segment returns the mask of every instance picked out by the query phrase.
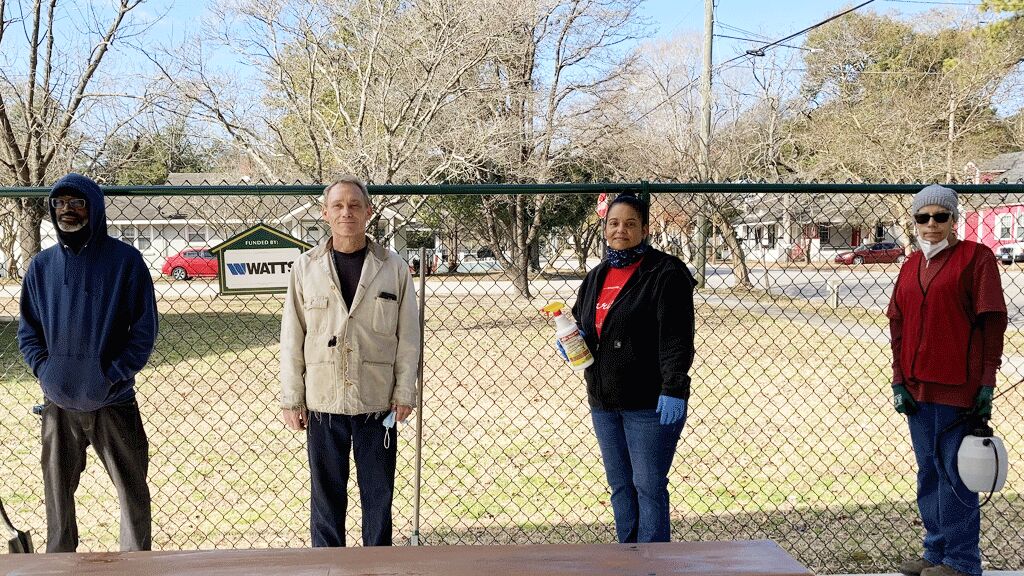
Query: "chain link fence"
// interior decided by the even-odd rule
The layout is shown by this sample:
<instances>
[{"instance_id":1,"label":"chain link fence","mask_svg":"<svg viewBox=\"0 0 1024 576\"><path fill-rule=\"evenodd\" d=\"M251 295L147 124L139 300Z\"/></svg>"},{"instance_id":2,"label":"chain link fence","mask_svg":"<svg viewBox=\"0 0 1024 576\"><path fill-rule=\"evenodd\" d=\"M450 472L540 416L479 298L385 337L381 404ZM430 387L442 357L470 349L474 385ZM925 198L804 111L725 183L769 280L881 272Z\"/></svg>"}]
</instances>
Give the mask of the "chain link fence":
<instances>
[{"instance_id":1,"label":"chain link fence","mask_svg":"<svg viewBox=\"0 0 1024 576\"><path fill-rule=\"evenodd\" d=\"M697 292L697 350L689 418L670 477L674 540L772 538L816 573L892 571L898 561L919 551L922 529L916 511L914 465L906 423L890 406L890 353L885 307L910 242L909 195L921 185L792 184L476 186L371 186L376 209L369 231L425 274L416 284L426 291L423 410L401 426L395 513L395 542L433 545L613 542L614 532L609 494L590 421L583 379L560 361L552 346L553 327L538 311L549 300L572 302L584 273L600 261L603 239L595 209L601 192L637 191L651 194L651 242L692 264L704 259L703 286ZM208 249L259 221L313 244L329 233L319 219L318 188L303 186L197 186L180 188L107 189L109 233L140 249L152 266L160 313L160 336L149 366L138 376L139 399L150 443L154 546L162 549L308 547L309 481L303 435L288 431L278 419L278 347L281 295L220 296ZM1023 387L1009 389L1024 376L1024 183L961 187L960 235L993 246L1000 266L1010 319L993 423L1012 453L1008 486L983 509L983 553L986 569L1024 569L1024 478L1017 463L1024 442ZM42 400L38 384L21 360L16 340L20 283L6 276L0 283L0 429L0 495L17 524L45 539L38 419L30 409ZM101 465L91 454L77 497L83 551L117 550L117 499ZM360 541L355 478L350 485L349 542ZM419 517L415 516L416 426L422 425ZM44 191L3 190L4 205L45 196ZM53 226L43 220L43 246L54 243ZM2 224L13 235L11 210Z\"/></svg>"}]
</instances>

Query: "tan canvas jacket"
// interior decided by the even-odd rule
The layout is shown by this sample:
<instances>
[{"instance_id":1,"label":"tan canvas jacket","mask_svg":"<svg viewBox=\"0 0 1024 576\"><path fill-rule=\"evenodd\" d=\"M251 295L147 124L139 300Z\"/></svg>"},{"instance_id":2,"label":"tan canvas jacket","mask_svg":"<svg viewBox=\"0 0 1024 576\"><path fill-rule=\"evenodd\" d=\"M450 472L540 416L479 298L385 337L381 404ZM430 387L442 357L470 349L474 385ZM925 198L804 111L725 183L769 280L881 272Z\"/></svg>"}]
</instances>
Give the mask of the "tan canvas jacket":
<instances>
[{"instance_id":1,"label":"tan canvas jacket","mask_svg":"<svg viewBox=\"0 0 1024 576\"><path fill-rule=\"evenodd\" d=\"M332 255L332 238L299 256L293 265L283 312L280 349L281 407L287 409L306 408L312 411L351 415L389 410L392 403L416 407L416 385L420 346L419 318L414 285L406 263L395 253L368 239L368 247L359 283L350 310L345 305Z\"/></svg>"}]
</instances>

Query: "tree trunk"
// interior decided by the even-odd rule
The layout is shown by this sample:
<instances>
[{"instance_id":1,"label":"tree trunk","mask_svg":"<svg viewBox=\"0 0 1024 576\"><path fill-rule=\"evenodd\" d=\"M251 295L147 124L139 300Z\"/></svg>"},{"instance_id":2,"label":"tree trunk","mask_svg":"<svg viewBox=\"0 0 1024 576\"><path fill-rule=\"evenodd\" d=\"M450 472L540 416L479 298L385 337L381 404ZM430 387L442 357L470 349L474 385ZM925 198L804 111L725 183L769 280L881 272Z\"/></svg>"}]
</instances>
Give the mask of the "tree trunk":
<instances>
[{"instance_id":1,"label":"tree trunk","mask_svg":"<svg viewBox=\"0 0 1024 576\"><path fill-rule=\"evenodd\" d=\"M733 257L733 274L735 278L737 287L749 288L753 287L749 277L749 270L745 261L745 255L741 244L738 240L735 228L726 218L716 211L712 213L713 223L717 226L722 233Z\"/></svg>"},{"instance_id":2,"label":"tree trunk","mask_svg":"<svg viewBox=\"0 0 1024 576\"><path fill-rule=\"evenodd\" d=\"M955 123L956 101L951 97L949 102L948 119L947 147L946 154L946 183L952 182L953 176L953 158L955 135Z\"/></svg>"},{"instance_id":3,"label":"tree trunk","mask_svg":"<svg viewBox=\"0 0 1024 576\"><path fill-rule=\"evenodd\" d=\"M530 269L537 273L541 272L540 261L540 246L539 237L535 237L533 241L528 246Z\"/></svg>"},{"instance_id":4,"label":"tree trunk","mask_svg":"<svg viewBox=\"0 0 1024 576\"><path fill-rule=\"evenodd\" d=\"M19 200L16 206L16 213L19 224L18 232L20 253L20 273L26 273L31 258L41 250L41 239L40 228L43 218L48 215L45 206L45 198L24 198Z\"/></svg>"},{"instance_id":5,"label":"tree trunk","mask_svg":"<svg viewBox=\"0 0 1024 576\"><path fill-rule=\"evenodd\" d=\"M530 257L529 250L523 249L514 254L512 259L513 265L512 269L508 271L512 279L513 285L521 296L527 299L531 299L532 295L530 290L529 275Z\"/></svg>"},{"instance_id":6,"label":"tree trunk","mask_svg":"<svg viewBox=\"0 0 1024 576\"><path fill-rule=\"evenodd\" d=\"M585 242L586 229L574 229L572 234L573 238L573 251L577 261L577 271L580 273L586 273L586 262L587 254L589 251L589 243Z\"/></svg>"},{"instance_id":7,"label":"tree trunk","mask_svg":"<svg viewBox=\"0 0 1024 576\"><path fill-rule=\"evenodd\" d=\"M447 268L449 273L455 273L457 270L459 262L458 253L458 238L459 236L457 227L452 226L446 237L445 242L449 250L447 261Z\"/></svg>"}]
</instances>

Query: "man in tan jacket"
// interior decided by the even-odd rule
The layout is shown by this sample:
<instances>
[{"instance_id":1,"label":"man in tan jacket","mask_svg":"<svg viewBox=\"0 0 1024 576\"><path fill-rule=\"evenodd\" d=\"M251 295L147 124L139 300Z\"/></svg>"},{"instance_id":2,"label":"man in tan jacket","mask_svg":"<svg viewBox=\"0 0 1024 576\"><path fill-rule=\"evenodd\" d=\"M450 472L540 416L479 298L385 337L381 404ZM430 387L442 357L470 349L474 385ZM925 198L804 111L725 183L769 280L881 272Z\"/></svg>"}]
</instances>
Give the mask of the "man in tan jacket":
<instances>
[{"instance_id":1,"label":"man in tan jacket","mask_svg":"<svg viewBox=\"0 0 1024 576\"><path fill-rule=\"evenodd\" d=\"M362 511L362 533L365 546L392 544L392 504L396 463L397 431L388 415L393 412L396 421L406 420L416 404L416 381L420 344L415 288L407 265L396 253L368 239L364 232L372 211L365 184L354 178L344 178L325 188L322 214L332 230L329 238L295 260L283 311L281 337L282 418L290 429L307 431L307 449L311 475L311 529L313 546L344 546L350 449L354 454Z\"/></svg>"}]
</instances>

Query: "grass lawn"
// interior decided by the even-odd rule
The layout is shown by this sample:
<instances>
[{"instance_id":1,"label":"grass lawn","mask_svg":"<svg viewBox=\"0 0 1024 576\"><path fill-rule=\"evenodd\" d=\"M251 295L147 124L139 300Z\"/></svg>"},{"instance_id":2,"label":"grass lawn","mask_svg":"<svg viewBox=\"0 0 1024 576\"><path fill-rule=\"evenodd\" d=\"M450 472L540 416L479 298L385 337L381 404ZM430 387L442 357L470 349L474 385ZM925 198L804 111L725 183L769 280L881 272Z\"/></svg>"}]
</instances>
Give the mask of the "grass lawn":
<instances>
[{"instance_id":1,"label":"grass lawn","mask_svg":"<svg viewBox=\"0 0 1024 576\"><path fill-rule=\"evenodd\" d=\"M773 538L815 572L893 571L895 562L918 549L921 528L915 519L912 459L905 422L889 407L887 342L862 341L804 322L737 309L712 308L698 302L698 348L689 418L670 479L676 540ZM422 459L421 539L425 544L580 542L614 541L608 491L590 423L583 380L557 360L551 344L552 328L532 304L500 295L428 300ZM280 303L274 296L161 301L161 334L151 365L138 377L138 390L150 443L155 547L168 549L308 546L308 483L303 436L287 431L277 418L277 343ZM38 546L45 537L38 445L38 420L28 409L41 399L38 386L19 361L13 323L0 321L0 412L4 415L0 462L0 495L18 524L31 530ZM1020 471L1012 468L1008 486L983 512L983 548L990 569L1024 569L1024 505L1018 496L1024 486ZM83 550L116 550L118 504L97 459L91 458L78 494ZM413 527L415 419L402 426L395 510L395 543L406 543ZM996 404L998 429L1011 450L1024 446L1024 418L1018 410L1024 390L1018 390ZM878 312L820 309L814 313L835 320L885 326ZM348 541L359 542L358 505L352 508ZM807 306L775 299L771 302L786 308Z\"/></svg>"}]
</instances>

